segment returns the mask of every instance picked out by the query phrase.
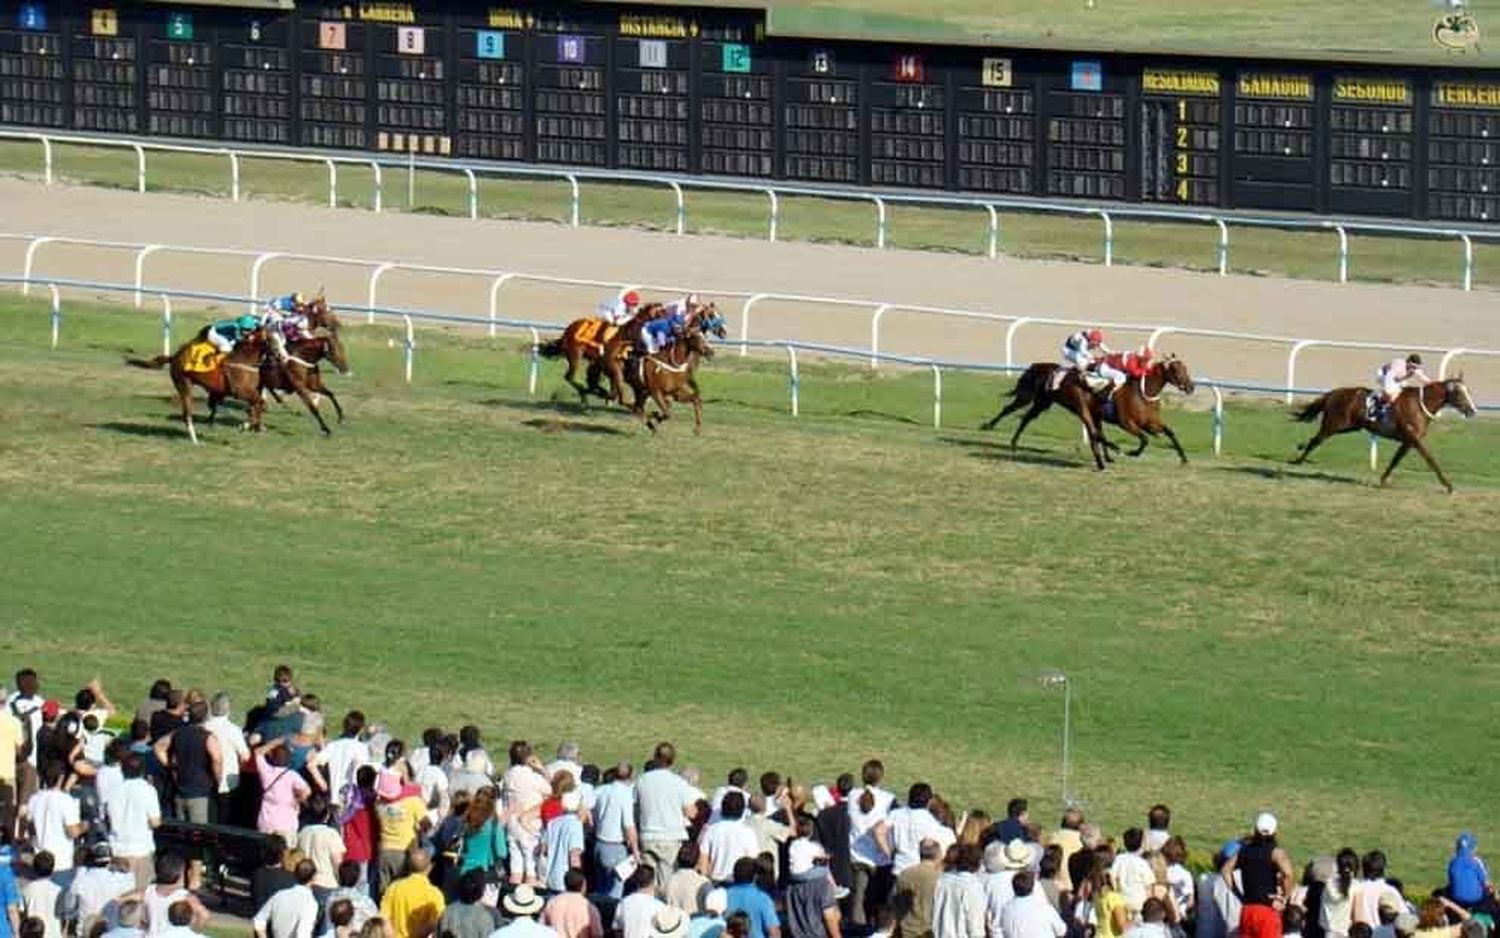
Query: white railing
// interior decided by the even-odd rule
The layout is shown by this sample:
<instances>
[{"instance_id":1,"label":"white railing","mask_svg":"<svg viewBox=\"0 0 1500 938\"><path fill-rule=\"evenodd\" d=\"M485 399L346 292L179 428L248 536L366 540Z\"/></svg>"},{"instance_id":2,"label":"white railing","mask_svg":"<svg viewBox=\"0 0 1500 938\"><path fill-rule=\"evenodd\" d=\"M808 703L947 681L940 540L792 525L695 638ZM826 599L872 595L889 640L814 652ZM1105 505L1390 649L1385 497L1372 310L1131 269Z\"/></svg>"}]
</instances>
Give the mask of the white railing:
<instances>
[{"instance_id":1,"label":"white railing","mask_svg":"<svg viewBox=\"0 0 1500 938\"><path fill-rule=\"evenodd\" d=\"M274 261L350 266L367 270L364 303L358 307L374 323L379 307L379 287L386 274L403 271L477 279L488 283L487 323L492 336L501 325L501 291L508 285L527 283L571 287L589 287L621 293L634 289L660 294L698 293L716 300L739 299L740 333L738 343L742 355L761 343L751 337L752 312L761 305L773 302L869 311L869 346L861 351L873 369L883 361L929 361L881 351L881 324L889 314L897 313L993 324L1003 337L1004 368L1012 369L1020 365L1015 352L1016 337L1023 328L1041 326L1064 330L1096 326L1142 336L1144 344L1153 348L1165 335L1285 347L1284 382L1277 385L1289 402L1299 387L1297 365L1302 352L1310 348L1411 351L1409 343L1312 338L1150 323L1094 321L1012 315L843 297L720 290L701 285L628 283L590 278L572 278L493 269L452 267L331 255L96 240L46 235L0 233L0 241L25 241L21 288L26 295L34 282L60 282L57 277L37 273L39 249L51 245L132 252L135 274L131 290L138 308L147 293L163 293L159 287L148 287L145 279L147 257L169 253L238 258L248 262L248 294L234 299L253 311L264 299L262 285L265 266ZM1461 357L1500 357L1500 350L1453 345L1421 345L1414 350L1440 354L1439 377Z\"/></svg>"},{"instance_id":2,"label":"white railing","mask_svg":"<svg viewBox=\"0 0 1500 938\"><path fill-rule=\"evenodd\" d=\"M417 171L462 175L467 185L467 212L471 219L480 215L479 177L525 177L557 180L569 184L568 224L577 228L581 222L581 182L592 181L660 186L672 192L676 207L669 226L679 234L687 233L687 189L765 195L768 205L767 240L777 241L781 224L781 200L787 196L865 202L874 209L873 241L878 249L887 247L893 206L904 205L971 209L984 212L986 254L993 259L1001 254L1000 211L1097 218L1101 225L1101 262L1113 266L1116 220L1211 225L1216 270L1222 277L1230 271L1230 226L1329 232L1337 238L1336 279L1348 283L1351 267L1350 233L1390 237L1452 240L1461 247L1460 287L1472 291L1476 275L1474 242L1500 241L1500 231L1405 223L1268 216L1225 212L1215 213L1122 205L1089 205L1030 198L874 192L856 189L594 169L455 162L407 157L273 150L45 132L32 129L0 128L0 139L35 140L42 146L44 179L49 186L54 180L54 150L59 144L130 149L136 157L136 189L147 191L147 151L183 153L225 158L229 174L229 190L232 201L241 199L241 160L254 159L322 163L328 167L328 204L336 206L339 165L367 166L373 174L372 209L381 212L385 196L382 167L407 170L410 202Z\"/></svg>"}]
</instances>

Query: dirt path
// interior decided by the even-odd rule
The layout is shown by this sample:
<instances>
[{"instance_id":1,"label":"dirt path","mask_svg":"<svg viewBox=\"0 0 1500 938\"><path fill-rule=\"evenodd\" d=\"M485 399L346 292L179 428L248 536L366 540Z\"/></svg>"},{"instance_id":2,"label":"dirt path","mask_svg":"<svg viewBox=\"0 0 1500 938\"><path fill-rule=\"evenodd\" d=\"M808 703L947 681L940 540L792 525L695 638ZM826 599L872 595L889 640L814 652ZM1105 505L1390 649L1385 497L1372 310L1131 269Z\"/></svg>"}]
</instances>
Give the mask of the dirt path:
<instances>
[{"instance_id":1,"label":"dirt path","mask_svg":"<svg viewBox=\"0 0 1500 938\"><path fill-rule=\"evenodd\" d=\"M16 179L0 179L7 232L323 254L611 280L681 284L711 289L830 295L1029 316L1171 325L1273 334L1455 347L1500 348L1500 309L1495 294L1434 287L1328 283L1155 269L1007 259L798 243L779 243L625 230L397 214L264 202L238 204L198 197L67 186L46 187ZM970 361L1003 361L1003 326L892 311L881 324L882 350ZM757 306L750 335L864 346L870 341L870 311L772 302ZM1284 377L1286 345L1176 338L1161 344L1186 356L1200 375L1277 383ZM421 275L395 271L382 280L380 304L484 315L488 307L488 279ZM241 294L248 288L248 262L162 252L147 260L148 284ZM262 292L326 287L335 303L364 303L367 271L276 261L267 266ZM606 290L511 285L502 294L502 314L562 322L590 310ZM38 274L132 281L131 256L49 244L38 253ZM1319 351L1308 351L1299 384L1364 381L1383 353ZM1034 325L1019 332L1017 358L1053 358L1064 329ZM1500 398L1500 362L1463 362L1486 400ZM21 272L21 244L0 241L0 264L9 272ZM1116 345L1131 344L1144 336L1120 331ZM730 317L738 332L738 303Z\"/></svg>"}]
</instances>

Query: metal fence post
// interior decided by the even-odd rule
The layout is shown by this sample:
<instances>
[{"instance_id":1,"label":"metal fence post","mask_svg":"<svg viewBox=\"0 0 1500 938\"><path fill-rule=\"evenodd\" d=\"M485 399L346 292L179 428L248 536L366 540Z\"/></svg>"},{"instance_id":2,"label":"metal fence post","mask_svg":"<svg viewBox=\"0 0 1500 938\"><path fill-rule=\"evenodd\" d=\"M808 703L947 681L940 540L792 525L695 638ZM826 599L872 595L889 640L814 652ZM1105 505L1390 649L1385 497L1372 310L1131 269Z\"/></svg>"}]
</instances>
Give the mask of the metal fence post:
<instances>
[{"instance_id":1,"label":"metal fence post","mask_svg":"<svg viewBox=\"0 0 1500 938\"><path fill-rule=\"evenodd\" d=\"M881 249L886 248L888 222L887 217L887 207L885 201L879 196L872 196L877 210L876 248Z\"/></svg>"},{"instance_id":2,"label":"metal fence post","mask_svg":"<svg viewBox=\"0 0 1500 938\"><path fill-rule=\"evenodd\" d=\"M383 209L383 173L380 165L376 160L371 160L370 164L373 170L374 182L373 207L374 212L381 213Z\"/></svg>"},{"instance_id":3,"label":"metal fence post","mask_svg":"<svg viewBox=\"0 0 1500 938\"><path fill-rule=\"evenodd\" d=\"M55 350L58 346L60 333L61 316L60 303L60 293L56 285L48 284L51 296L50 324L51 340L51 348Z\"/></svg>"},{"instance_id":4,"label":"metal fence post","mask_svg":"<svg viewBox=\"0 0 1500 938\"><path fill-rule=\"evenodd\" d=\"M1369 435L1369 468L1372 473L1378 471L1379 453L1379 438L1376 434L1370 433Z\"/></svg>"},{"instance_id":5,"label":"metal fence post","mask_svg":"<svg viewBox=\"0 0 1500 938\"><path fill-rule=\"evenodd\" d=\"M676 219L675 230L677 235L685 234L686 217L685 200L683 189L679 182L668 180L676 198Z\"/></svg>"},{"instance_id":6,"label":"metal fence post","mask_svg":"<svg viewBox=\"0 0 1500 938\"><path fill-rule=\"evenodd\" d=\"M745 343L749 342L750 322L750 316L751 308L762 299L768 298L771 294L754 294L747 298L742 307L741 314L740 357L748 355L748 347Z\"/></svg>"},{"instance_id":7,"label":"metal fence post","mask_svg":"<svg viewBox=\"0 0 1500 938\"><path fill-rule=\"evenodd\" d=\"M891 304L879 304L873 312L871 323L870 365L872 369L879 367L879 328L880 322L885 312L891 308Z\"/></svg>"},{"instance_id":8,"label":"metal fence post","mask_svg":"<svg viewBox=\"0 0 1500 938\"><path fill-rule=\"evenodd\" d=\"M1462 280L1462 288L1466 291L1471 291L1473 286L1474 262L1474 251L1471 237L1465 233L1460 233L1464 251L1464 262Z\"/></svg>"},{"instance_id":9,"label":"metal fence post","mask_svg":"<svg viewBox=\"0 0 1500 938\"><path fill-rule=\"evenodd\" d=\"M249 297L247 301L247 311L252 314L256 311L257 303L260 292L260 285L262 270L265 264L271 260L281 256L281 252L267 252L258 255L252 264L251 268L249 290Z\"/></svg>"},{"instance_id":10,"label":"metal fence post","mask_svg":"<svg viewBox=\"0 0 1500 938\"><path fill-rule=\"evenodd\" d=\"M1229 229L1227 224L1222 218L1211 217L1212 221L1218 226L1219 231L1217 255L1218 272L1220 276L1227 276L1229 267Z\"/></svg>"},{"instance_id":11,"label":"metal fence post","mask_svg":"<svg viewBox=\"0 0 1500 938\"><path fill-rule=\"evenodd\" d=\"M1113 223L1109 213L1102 209L1097 211L1103 223L1104 239L1104 247L1103 264L1107 267L1112 267L1113 263L1114 237Z\"/></svg>"},{"instance_id":12,"label":"metal fence post","mask_svg":"<svg viewBox=\"0 0 1500 938\"><path fill-rule=\"evenodd\" d=\"M241 196L241 181L239 157L234 151L225 148L224 152L230 160L231 180L230 193L232 202L239 203Z\"/></svg>"},{"instance_id":13,"label":"metal fence post","mask_svg":"<svg viewBox=\"0 0 1500 938\"><path fill-rule=\"evenodd\" d=\"M144 279L144 265L146 257L164 246L157 244L149 244L141 247L137 253L135 261L135 280L134 303L135 308L141 309L143 301L142 291Z\"/></svg>"},{"instance_id":14,"label":"metal fence post","mask_svg":"<svg viewBox=\"0 0 1500 938\"><path fill-rule=\"evenodd\" d=\"M1028 317L1019 317L1010 323L1007 329L1005 339L1005 365L1009 368L1014 367L1014 338L1020 327L1030 321Z\"/></svg>"},{"instance_id":15,"label":"metal fence post","mask_svg":"<svg viewBox=\"0 0 1500 938\"><path fill-rule=\"evenodd\" d=\"M1347 284L1349 261L1349 241L1347 232L1344 226L1339 224L1333 224L1332 226L1338 235L1339 239L1338 270L1338 282Z\"/></svg>"},{"instance_id":16,"label":"metal fence post","mask_svg":"<svg viewBox=\"0 0 1500 938\"><path fill-rule=\"evenodd\" d=\"M478 218L478 204L477 177L472 169L465 167L461 167L462 172L466 175L468 184L468 209L469 217L472 221Z\"/></svg>"},{"instance_id":17,"label":"metal fence post","mask_svg":"<svg viewBox=\"0 0 1500 938\"><path fill-rule=\"evenodd\" d=\"M413 325L409 315L402 314L405 328L404 351L404 372L405 382L410 384L412 380L415 343ZM373 319L373 309L371 315Z\"/></svg>"},{"instance_id":18,"label":"metal fence post","mask_svg":"<svg viewBox=\"0 0 1500 938\"><path fill-rule=\"evenodd\" d=\"M941 368L934 362L931 366L934 381L933 424L935 429L941 429L942 409L942 381Z\"/></svg>"},{"instance_id":19,"label":"metal fence post","mask_svg":"<svg viewBox=\"0 0 1500 938\"><path fill-rule=\"evenodd\" d=\"M377 305L377 291L379 280L387 270L393 269L397 264L390 262L381 262L372 269L368 285L367 300L367 323L373 324L375 320L375 309Z\"/></svg>"},{"instance_id":20,"label":"metal fence post","mask_svg":"<svg viewBox=\"0 0 1500 938\"><path fill-rule=\"evenodd\" d=\"M45 135L37 135L42 144L44 161L44 179L45 185L50 186L54 184L54 171L53 148L52 143L49 137Z\"/></svg>"},{"instance_id":21,"label":"metal fence post","mask_svg":"<svg viewBox=\"0 0 1500 938\"><path fill-rule=\"evenodd\" d=\"M1321 343L1316 340L1299 340L1293 343L1288 356L1286 374L1286 384L1285 403L1290 406L1294 400L1294 390L1296 386L1296 361L1302 350Z\"/></svg>"},{"instance_id":22,"label":"metal fence post","mask_svg":"<svg viewBox=\"0 0 1500 938\"><path fill-rule=\"evenodd\" d=\"M1156 352L1156 342L1164 335L1174 333L1179 331L1177 327L1164 326L1155 328L1149 335L1144 346Z\"/></svg>"},{"instance_id":23,"label":"metal fence post","mask_svg":"<svg viewBox=\"0 0 1500 938\"><path fill-rule=\"evenodd\" d=\"M988 255L990 259L998 258L1000 228L999 215L995 206L991 204L985 205L989 218L988 241Z\"/></svg>"},{"instance_id":24,"label":"metal fence post","mask_svg":"<svg viewBox=\"0 0 1500 938\"><path fill-rule=\"evenodd\" d=\"M22 295L29 296L32 275L34 268L34 259L37 251L42 244L57 240L52 236L42 236L31 239L25 252L23 263L23 272Z\"/></svg>"},{"instance_id":25,"label":"metal fence post","mask_svg":"<svg viewBox=\"0 0 1500 938\"><path fill-rule=\"evenodd\" d=\"M566 177L570 183L571 191L570 214L570 226L576 228L580 226L581 212L581 194L579 181L577 175L569 173Z\"/></svg>"},{"instance_id":26,"label":"metal fence post","mask_svg":"<svg viewBox=\"0 0 1500 938\"><path fill-rule=\"evenodd\" d=\"M337 190L338 182L337 165L335 161L331 159L325 159L329 177L328 201L328 205L331 209L337 207Z\"/></svg>"},{"instance_id":27,"label":"metal fence post","mask_svg":"<svg viewBox=\"0 0 1500 938\"><path fill-rule=\"evenodd\" d=\"M1216 457L1222 455L1222 446L1225 422L1222 390L1216 385L1209 385L1213 394L1214 402L1212 423L1213 429L1213 452Z\"/></svg>"},{"instance_id":28,"label":"metal fence post","mask_svg":"<svg viewBox=\"0 0 1500 938\"><path fill-rule=\"evenodd\" d=\"M538 380L540 355L539 350L541 342L538 330L534 327L529 327L533 341L530 349L528 383L528 392L529 396L535 396Z\"/></svg>"},{"instance_id":29,"label":"metal fence post","mask_svg":"<svg viewBox=\"0 0 1500 938\"><path fill-rule=\"evenodd\" d=\"M140 144L131 144L135 151L137 156L137 191L141 193L146 193L146 165L145 148Z\"/></svg>"},{"instance_id":30,"label":"metal fence post","mask_svg":"<svg viewBox=\"0 0 1500 938\"><path fill-rule=\"evenodd\" d=\"M774 189L768 188L764 190L769 200L768 235L768 241L773 242L777 240L780 216L779 197Z\"/></svg>"},{"instance_id":31,"label":"metal fence post","mask_svg":"<svg viewBox=\"0 0 1500 938\"><path fill-rule=\"evenodd\" d=\"M793 417L799 416L800 410L799 394L800 384L796 351L791 344L785 346L788 357L790 396L790 412ZM743 355L746 346L741 345Z\"/></svg>"},{"instance_id":32,"label":"metal fence post","mask_svg":"<svg viewBox=\"0 0 1500 938\"><path fill-rule=\"evenodd\" d=\"M1468 349L1460 348L1456 348L1446 352L1440 361L1438 368L1438 380L1446 380L1449 366L1453 359L1465 353Z\"/></svg>"},{"instance_id":33,"label":"metal fence post","mask_svg":"<svg viewBox=\"0 0 1500 938\"><path fill-rule=\"evenodd\" d=\"M160 296L162 304L162 341L163 355L170 355L172 350L172 309L171 298L163 292Z\"/></svg>"},{"instance_id":34,"label":"metal fence post","mask_svg":"<svg viewBox=\"0 0 1500 938\"><path fill-rule=\"evenodd\" d=\"M515 275L511 273L506 273L500 275L493 280L491 284L489 302L489 336L493 338L497 335L498 301L498 294L501 288Z\"/></svg>"}]
</instances>

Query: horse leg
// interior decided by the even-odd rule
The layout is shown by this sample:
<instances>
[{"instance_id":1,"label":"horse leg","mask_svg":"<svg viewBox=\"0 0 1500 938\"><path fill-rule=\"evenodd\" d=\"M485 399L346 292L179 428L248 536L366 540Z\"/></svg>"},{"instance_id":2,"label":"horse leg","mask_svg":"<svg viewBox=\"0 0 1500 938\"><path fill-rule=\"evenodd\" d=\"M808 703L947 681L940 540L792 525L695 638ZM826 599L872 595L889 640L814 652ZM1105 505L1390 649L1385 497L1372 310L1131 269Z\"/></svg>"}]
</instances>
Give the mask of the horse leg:
<instances>
[{"instance_id":1,"label":"horse leg","mask_svg":"<svg viewBox=\"0 0 1500 938\"><path fill-rule=\"evenodd\" d=\"M217 410L219 405L223 400L224 395L210 392L208 396L208 408L209 412L206 422L211 425L215 423Z\"/></svg>"},{"instance_id":2,"label":"horse leg","mask_svg":"<svg viewBox=\"0 0 1500 938\"><path fill-rule=\"evenodd\" d=\"M1017 397L1004 406L997 415L981 425L980 430L991 431L1007 416L1034 402L1029 399Z\"/></svg>"},{"instance_id":3,"label":"horse leg","mask_svg":"<svg viewBox=\"0 0 1500 938\"><path fill-rule=\"evenodd\" d=\"M1382 475L1379 481L1380 486L1386 486L1389 478L1397 466L1403 459L1411 448L1411 443L1403 441L1398 448L1386 470Z\"/></svg>"},{"instance_id":4,"label":"horse leg","mask_svg":"<svg viewBox=\"0 0 1500 938\"><path fill-rule=\"evenodd\" d=\"M1185 452L1174 432L1168 425L1161 424L1159 428L1162 433L1165 434L1173 446L1180 460L1180 464L1186 465L1188 462Z\"/></svg>"},{"instance_id":5,"label":"horse leg","mask_svg":"<svg viewBox=\"0 0 1500 938\"><path fill-rule=\"evenodd\" d=\"M193 417L191 397L192 384L185 379L180 379L174 374L173 379L179 401L180 408L191 442L196 446L200 442L196 434Z\"/></svg>"},{"instance_id":6,"label":"horse leg","mask_svg":"<svg viewBox=\"0 0 1500 938\"><path fill-rule=\"evenodd\" d=\"M1031 408L1022 418L1010 442L1010 447L1013 452L1018 449L1018 441L1028 425L1042 413L1049 408L1050 404L1044 399L1038 399L1031 404Z\"/></svg>"},{"instance_id":7,"label":"horse leg","mask_svg":"<svg viewBox=\"0 0 1500 938\"><path fill-rule=\"evenodd\" d=\"M580 405L586 409L588 407L587 390L576 378L576 374L579 363L579 357L576 349L569 349L567 354L568 366L564 376L566 382L578 393L580 400Z\"/></svg>"},{"instance_id":8,"label":"horse leg","mask_svg":"<svg viewBox=\"0 0 1500 938\"><path fill-rule=\"evenodd\" d=\"M331 430L323 418L318 407L311 394L305 386L294 384L293 389L306 406L324 436L331 436Z\"/></svg>"},{"instance_id":9,"label":"horse leg","mask_svg":"<svg viewBox=\"0 0 1500 938\"><path fill-rule=\"evenodd\" d=\"M1305 443L1299 447L1299 454L1291 461L1291 465L1299 465L1304 463L1314 450L1324 442L1331 434L1327 433L1324 428L1320 427L1319 431Z\"/></svg>"},{"instance_id":10,"label":"horse leg","mask_svg":"<svg viewBox=\"0 0 1500 938\"><path fill-rule=\"evenodd\" d=\"M694 418L695 422L694 431L694 436L701 436L702 428L702 399L700 394L695 392L690 400L694 410Z\"/></svg>"},{"instance_id":11,"label":"horse leg","mask_svg":"<svg viewBox=\"0 0 1500 938\"><path fill-rule=\"evenodd\" d=\"M1411 445L1415 447L1442 483L1449 495L1453 493L1454 488L1420 437L1414 435L1410 436Z\"/></svg>"},{"instance_id":12,"label":"horse leg","mask_svg":"<svg viewBox=\"0 0 1500 938\"><path fill-rule=\"evenodd\" d=\"M344 422L344 413L336 396L332 391L325 387L320 387L320 393L326 396L333 406L336 412L338 423Z\"/></svg>"}]
</instances>

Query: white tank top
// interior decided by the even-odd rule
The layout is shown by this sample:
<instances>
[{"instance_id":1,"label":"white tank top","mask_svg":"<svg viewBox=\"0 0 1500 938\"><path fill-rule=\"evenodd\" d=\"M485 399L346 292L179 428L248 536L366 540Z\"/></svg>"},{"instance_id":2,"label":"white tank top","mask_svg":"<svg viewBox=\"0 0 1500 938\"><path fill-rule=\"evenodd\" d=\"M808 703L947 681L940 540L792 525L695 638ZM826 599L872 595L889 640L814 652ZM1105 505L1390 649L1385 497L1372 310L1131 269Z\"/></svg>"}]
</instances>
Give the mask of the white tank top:
<instances>
[{"instance_id":1,"label":"white tank top","mask_svg":"<svg viewBox=\"0 0 1500 938\"><path fill-rule=\"evenodd\" d=\"M187 899L191 894L184 888L179 888L164 897L155 884L146 890L143 898L146 914L146 936L159 936L171 927L168 914L171 905L180 900Z\"/></svg>"}]
</instances>

